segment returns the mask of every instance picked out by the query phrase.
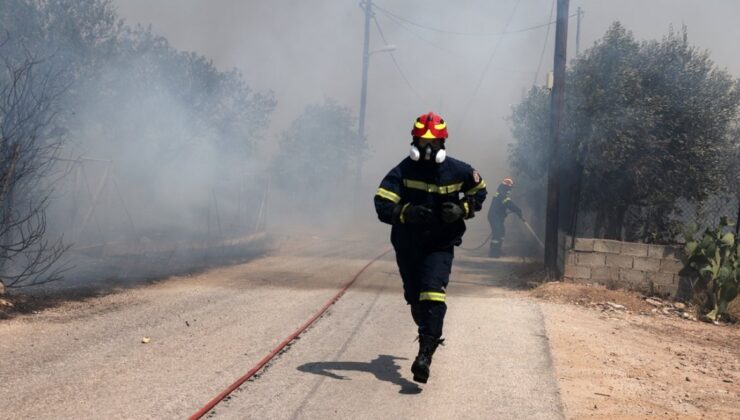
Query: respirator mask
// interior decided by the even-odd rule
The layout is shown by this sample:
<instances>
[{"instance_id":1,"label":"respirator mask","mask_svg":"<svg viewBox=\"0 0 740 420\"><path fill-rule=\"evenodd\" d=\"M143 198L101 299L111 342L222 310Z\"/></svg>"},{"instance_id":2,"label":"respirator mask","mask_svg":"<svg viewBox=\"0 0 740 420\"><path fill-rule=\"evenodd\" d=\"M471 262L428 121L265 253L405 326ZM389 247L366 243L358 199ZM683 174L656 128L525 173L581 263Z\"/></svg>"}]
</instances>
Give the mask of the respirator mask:
<instances>
[{"instance_id":1,"label":"respirator mask","mask_svg":"<svg viewBox=\"0 0 740 420\"><path fill-rule=\"evenodd\" d=\"M446 157L446 151L444 145L444 139L428 139L416 137L413 139L409 153L410 158L414 161L420 161L442 163Z\"/></svg>"}]
</instances>

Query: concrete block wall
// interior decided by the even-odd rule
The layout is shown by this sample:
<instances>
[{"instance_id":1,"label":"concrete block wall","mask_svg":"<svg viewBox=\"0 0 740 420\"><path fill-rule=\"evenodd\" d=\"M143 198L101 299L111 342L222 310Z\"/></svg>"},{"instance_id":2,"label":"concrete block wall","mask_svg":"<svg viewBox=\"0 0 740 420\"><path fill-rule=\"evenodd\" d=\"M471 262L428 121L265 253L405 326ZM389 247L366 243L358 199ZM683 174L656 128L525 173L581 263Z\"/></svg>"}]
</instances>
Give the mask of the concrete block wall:
<instances>
[{"instance_id":1,"label":"concrete block wall","mask_svg":"<svg viewBox=\"0 0 740 420\"><path fill-rule=\"evenodd\" d=\"M576 238L573 249L567 252L564 277L567 281L602 284L611 287L620 287L636 290L647 293L656 293L675 296L678 286L679 279L678 272L682 269L682 264L676 255L676 248L670 246L623 242L611 240L584 238Z\"/></svg>"}]
</instances>

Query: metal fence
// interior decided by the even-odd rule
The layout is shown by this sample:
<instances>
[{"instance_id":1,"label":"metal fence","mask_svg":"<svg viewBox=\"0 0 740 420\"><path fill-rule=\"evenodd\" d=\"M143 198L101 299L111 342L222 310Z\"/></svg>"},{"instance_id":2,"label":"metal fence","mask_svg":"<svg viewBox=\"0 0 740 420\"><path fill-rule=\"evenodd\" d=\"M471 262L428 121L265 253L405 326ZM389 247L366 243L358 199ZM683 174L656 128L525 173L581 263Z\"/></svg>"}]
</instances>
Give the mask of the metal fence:
<instances>
[{"instance_id":1,"label":"metal fence","mask_svg":"<svg viewBox=\"0 0 740 420\"><path fill-rule=\"evenodd\" d=\"M720 219L724 217L734 224L736 233L740 225L740 186L734 185L735 191L711 194L708 198L699 202L693 202L682 198L675 201L647 206L634 204L627 205L624 217L615 235L614 229L607 235L602 216L595 211L587 209L581 193L584 181L582 168L574 158L566 158L560 170L559 179L559 203L558 266L561 273L563 272L567 251L573 248L575 237L616 239L623 241L662 244L681 244L684 240L684 232L693 224L700 232L707 228L714 227L720 223Z\"/></svg>"},{"instance_id":2,"label":"metal fence","mask_svg":"<svg viewBox=\"0 0 740 420\"><path fill-rule=\"evenodd\" d=\"M229 177L225 176L222 182L209 186L172 182L177 189L164 196L148 193L141 193L142 187L132 180L119 176L114 161L101 159L79 158L75 159L59 159L61 164L69 166L62 171L66 176L56 182L54 195L49 207L49 227L52 233L63 235L66 241L74 244L74 248L97 246L110 243L139 243L143 241L211 241L215 242L242 237L263 230L265 222L268 179L260 173L244 170Z\"/></svg>"},{"instance_id":3,"label":"metal fence","mask_svg":"<svg viewBox=\"0 0 740 420\"><path fill-rule=\"evenodd\" d=\"M738 198L728 194L716 194L701 202L691 202L682 198L670 205L660 206L647 206L629 205L624 223L621 229L621 237L617 238L625 241L664 244L683 244L683 234L686 228L693 224L699 231L718 225L722 216L737 225L738 213ZM574 206L570 203L566 203L565 213L572 217L571 221L566 220L562 232L569 237L604 237L603 232L598 229L599 221L596 212L586 210L579 206Z\"/></svg>"}]
</instances>

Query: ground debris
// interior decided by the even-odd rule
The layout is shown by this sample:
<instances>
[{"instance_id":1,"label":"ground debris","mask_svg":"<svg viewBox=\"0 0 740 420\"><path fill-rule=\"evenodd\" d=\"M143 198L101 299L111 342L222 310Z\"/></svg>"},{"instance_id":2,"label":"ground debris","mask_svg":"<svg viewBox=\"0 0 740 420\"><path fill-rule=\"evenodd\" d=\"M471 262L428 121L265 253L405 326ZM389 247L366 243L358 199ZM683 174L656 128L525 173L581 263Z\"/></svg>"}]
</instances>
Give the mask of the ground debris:
<instances>
[{"instance_id":1,"label":"ground debris","mask_svg":"<svg viewBox=\"0 0 740 420\"><path fill-rule=\"evenodd\" d=\"M564 403L572 418L589 418L597 405L601 418L645 418L664 413L663 418L740 418L740 400L727 399L732 395L740 395L738 384L740 373L736 357L740 342L740 325L722 324L719 328L696 322L685 322L693 316L694 305L660 299L660 306L648 303L646 297L632 291L603 289L566 282L556 290L537 290L541 298L560 304L542 303L556 365L556 371L564 398ZM631 308L633 312L615 310L609 302ZM589 305L573 305L577 299L591 301ZM611 319L620 319L619 328L614 328ZM599 393L594 391L594 384L598 384Z\"/></svg>"},{"instance_id":2,"label":"ground debris","mask_svg":"<svg viewBox=\"0 0 740 420\"><path fill-rule=\"evenodd\" d=\"M663 306L663 302L660 300L656 298L646 298L645 300L647 303L657 307L659 307Z\"/></svg>"},{"instance_id":3,"label":"ground debris","mask_svg":"<svg viewBox=\"0 0 740 420\"><path fill-rule=\"evenodd\" d=\"M626 310L626 306L612 302L606 302L606 306L607 305L613 309L616 310Z\"/></svg>"},{"instance_id":4,"label":"ground debris","mask_svg":"<svg viewBox=\"0 0 740 420\"><path fill-rule=\"evenodd\" d=\"M575 305L598 310L603 313L611 313L623 315L636 314L647 317L653 317L658 315L688 321L697 321L697 307L684 302L674 301L655 296L644 296L637 292L622 289L612 290L600 285L569 283L571 282L546 282L531 291L534 296L542 299Z\"/></svg>"}]
</instances>

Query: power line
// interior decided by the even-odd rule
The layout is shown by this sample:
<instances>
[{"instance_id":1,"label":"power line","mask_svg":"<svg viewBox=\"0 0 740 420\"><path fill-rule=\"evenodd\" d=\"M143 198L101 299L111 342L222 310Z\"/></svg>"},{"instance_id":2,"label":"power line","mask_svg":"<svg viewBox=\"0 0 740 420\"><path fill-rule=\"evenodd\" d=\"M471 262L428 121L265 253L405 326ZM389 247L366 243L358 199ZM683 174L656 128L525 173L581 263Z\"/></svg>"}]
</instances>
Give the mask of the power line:
<instances>
[{"instance_id":1,"label":"power line","mask_svg":"<svg viewBox=\"0 0 740 420\"><path fill-rule=\"evenodd\" d=\"M444 52L462 59L467 59L464 56L456 52L442 47L437 43L426 38L418 34L417 31L411 28L401 20L391 15L386 14L385 17L391 22L392 22L408 32L418 39L426 43L431 45L437 49Z\"/></svg>"},{"instance_id":2,"label":"power line","mask_svg":"<svg viewBox=\"0 0 740 420\"><path fill-rule=\"evenodd\" d=\"M405 82L408 87L417 97L417 98L421 99L419 94L413 87L401 69L393 53L394 52L389 52L393 62L400 75ZM380 36L383 41L385 45L389 45L385 38L382 30L375 16L372 17Z\"/></svg>"},{"instance_id":3,"label":"power line","mask_svg":"<svg viewBox=\"0 0 740 420\"><path fill-rule=\"evenodd\" d=\"M470 100L466 106L463 114L459 121L459 129L461 130L466 116L478 92L488 70L502 43L504 36L498 37L498 39L494 49L487 62L480 77ZM521 0L517 0L504 28L505 33L508 27L512 22Z\"/></svg>"},{"instance_id":4,"label":"power line","mask_svg":"<svg viewBox=\"0 0 740 420\"><path fill-rule=\"evenodd\" d=\"M387 16L416 27L430 31L451 35L466 36L491 37L524 32L550 26L554 21L510 31L507 30L508 26L508 22L503 32L488 33L478 32L465 32L442 29L424 25L398 15L373 3L373 8ZM573 14L568 16L571 17L577 16L577 14Z\"/></svg>"},{"instance_id":5,"label":"power line","mask_svg":"<svg viewBox=\"0 0 740 420\"><path fill-rule=\"evenodd\" d=\"M418 34L416 30L410 27L402 22L391 16L385 15L389 22L391 22L423 42L433 47L438 50L462 60L467 60L471 57L460 54L456 51L442 47L438 43L433 41ZM501 72L525 75L531 75L531 71L526 71L522 69L516 69L500 67L492 67L491 70L501 71Z\"/></svg>"},{"instance_id":6,"label":"power line","mask_svg":"<svg viewBox=\"0 0 740 420\"><path fill-rule=\"evenodd\" d=\"M543 47L539 60L536 72L535 71L534 84L536 85L539 74L548 42L549 38L550 28L550 23L548 26L544 42ZM555 6L557 0L553 0L550 12L549 18L552 22L552 18Z\"/></svg>"},{"instance_id":7,"label":"power line","mask_svg":"<svg viewBox=\"0 0 740 420\"><path fill-rule=\"evenodd\" d=\"M461 32L436 28L417 23L403 17L399 16L388 10L381 7L376 4L374 8L383 13L414 26L427 30L442 33L454 35L475 36L492 36L496 34L494 34L465 32Z\"/></svg>"}]
</instances>

